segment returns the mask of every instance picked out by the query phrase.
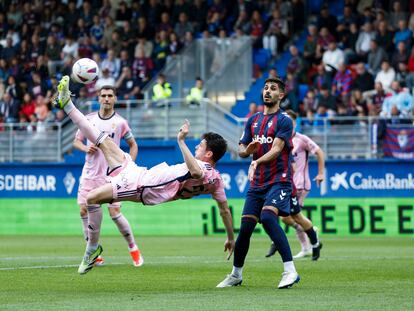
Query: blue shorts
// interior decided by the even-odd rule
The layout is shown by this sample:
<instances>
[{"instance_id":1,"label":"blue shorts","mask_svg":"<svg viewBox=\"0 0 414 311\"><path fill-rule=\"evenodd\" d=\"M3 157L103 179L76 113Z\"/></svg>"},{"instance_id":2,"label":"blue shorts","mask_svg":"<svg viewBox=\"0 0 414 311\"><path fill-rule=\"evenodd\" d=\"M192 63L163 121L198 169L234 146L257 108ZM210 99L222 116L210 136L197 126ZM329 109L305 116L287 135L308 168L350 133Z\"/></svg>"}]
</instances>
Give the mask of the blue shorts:
<instances>
[{"instance_id":1,"label":"blue shorts","mask_svg":"<svg viewBox=\"0 0 414 311\"><path fill-rule=\"evenodd\" d=\"M277 183L263 187L259 188L249 188L246 197L245 204L243 210L242 215L253 215L260 219L260 215L263 207L266 206L272 206L278 209L279 213L279 216L283 216L285 217L290 215L291 205L291 198L292 186L290 182L286 183Z\"/></svg>"}]
</instances>

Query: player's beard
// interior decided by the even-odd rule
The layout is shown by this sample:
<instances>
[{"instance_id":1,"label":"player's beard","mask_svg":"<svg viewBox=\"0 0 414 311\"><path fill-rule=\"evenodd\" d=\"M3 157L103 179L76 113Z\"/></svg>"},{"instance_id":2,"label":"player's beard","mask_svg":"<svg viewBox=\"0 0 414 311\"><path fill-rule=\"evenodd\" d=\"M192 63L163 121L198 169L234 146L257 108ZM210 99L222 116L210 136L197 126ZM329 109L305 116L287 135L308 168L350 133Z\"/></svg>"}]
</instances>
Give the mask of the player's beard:
<instances>
[{"instance_id":1,"label":"player's beard","mask_svg":"<svg viewBox=\"0 0 414 311\"><path fill-rule=\"evenodd\" d=\"M276 101L272 101L268 102L264 101L264 105L269 108L272 108L278 104L279 100L274 100Z\"/></svg>"}]
</instances>

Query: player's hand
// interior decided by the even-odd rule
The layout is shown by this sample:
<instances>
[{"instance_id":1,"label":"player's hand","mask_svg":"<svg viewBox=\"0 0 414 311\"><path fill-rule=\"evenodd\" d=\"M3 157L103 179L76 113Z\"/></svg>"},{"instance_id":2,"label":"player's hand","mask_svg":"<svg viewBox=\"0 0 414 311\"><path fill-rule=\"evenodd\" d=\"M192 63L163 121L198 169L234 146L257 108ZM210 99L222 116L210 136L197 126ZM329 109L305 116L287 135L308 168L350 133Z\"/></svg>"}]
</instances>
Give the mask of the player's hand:
<instances>
[{"instance_id":1,"label":"player's hand","mask_svg":"<svg viewBox=\"0 0 414 311\"><path fill-rule=\"evenodd\" d=\"M184 123L181 127L178 133L177 138L179 140L184 140L187 135L188 135L189 131L190 124L188 120L186 118L184 122Z\"/></svg>"},{"instance_id":2,"label":"player's hand","mask_svg":"<svg viewBox=\"0 0 414 311\"><path fill-rule=\"evenodd\" d=\"M317 186L319 187L320 185L324 180L324 176L323 174L319 174L312 180L316 181Z\"/></svg>"},{"instance_id":3,"label":"player's hand","mask_svg":"<svg viewBox=\"0 0 414 311\"><path fill-rule=\"evenodd\" d=\"M93 145L89 145L91 146L87 146L86 153L89 153L87 154L91 155L98 151L98 147L97 147Z\"/></svg>"},{"instance_id":4,"label":"player's hand","mask_svg":"<svg viewBox=\"0 0 414 311\"><path fill-rule=\"evenodd\" d=\"M249 168L248 174L248 178L250 182L252 182L254 177L257 166L257 162L256 161L252 161Z\"/></svg>"},{"instance_id":5,"label":"player's hand","mask_svg":"<svg viewBox=\"0 0 414 311\"><path fill-rule=\"evenodd\" d=\"M251 141L247 147L246 146L245 152L250 155L256 152L259 145L259 142L257 141L252 141L252 143Z\"/></svg>"},{"instance_id":6,"label":"player's hand","mask_svg":"<svg viewBox=\"0 0 414 311\"><path fill-rule=\"evenodd\" d=\"M228 254L227 259L228 261L231 257L234 251L235 246L235 242L236 241L227 239L224 244L224 252L228 251Z\"/></svg>"}]
</instances>

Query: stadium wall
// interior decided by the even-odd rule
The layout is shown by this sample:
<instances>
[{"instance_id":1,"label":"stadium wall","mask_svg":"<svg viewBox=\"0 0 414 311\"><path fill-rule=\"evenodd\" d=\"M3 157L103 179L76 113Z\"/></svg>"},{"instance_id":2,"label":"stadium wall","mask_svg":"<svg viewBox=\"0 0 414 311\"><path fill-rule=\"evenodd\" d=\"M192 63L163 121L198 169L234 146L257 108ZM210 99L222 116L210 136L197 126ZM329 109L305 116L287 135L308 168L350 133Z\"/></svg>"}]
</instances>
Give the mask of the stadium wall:
<instances>
[{"instance_id":1,"label":"stadium wall","mask_svg":"<svg viewBox=\"0 0 414 311\"><path fill-rule=\"evenodd\" d=\"M378 161L328 161L326 167L326 182L318 189L315 185L305 203L304 211L314 222L324 234L343 236L357 235L370 236L414 236L414 162ZM80 223L76 201L76 194L82 166L78 164L2 164L0 168L0 234L53 234L78 235L80 231ZM127 215L139 235L183 235L224 234L218 210L213 200L202 197L198 199L183 200L153 207L144 206L132 203L124 203L123 212ZM243 199L248 187L247 174L248 162L240 161L224 161L218 168L221 172L234 217L236 232L243 205ZM117 234L116 229L107 215L102 234ZM311 176L316 176L317 164L311 161L310 166ZM262 229L258 227L257 232L264 235Z\"/></svg>"}]
</instances>

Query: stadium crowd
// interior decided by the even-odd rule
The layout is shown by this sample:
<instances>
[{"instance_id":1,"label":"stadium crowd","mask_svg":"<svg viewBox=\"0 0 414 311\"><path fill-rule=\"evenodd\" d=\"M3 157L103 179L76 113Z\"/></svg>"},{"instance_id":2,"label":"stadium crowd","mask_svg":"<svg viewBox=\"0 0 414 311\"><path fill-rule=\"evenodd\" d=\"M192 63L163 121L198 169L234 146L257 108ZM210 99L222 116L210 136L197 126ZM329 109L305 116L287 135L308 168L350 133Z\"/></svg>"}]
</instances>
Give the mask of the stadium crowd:
<instances>
[{"instance_id":1,"label":"stadium crowd","mask_svg":"<svg viewBox=\"0 0 414 311\"><path fill-rule=\"evenodd\" d=\"M53 89L61 75L70 73L73 63L78 59L84 57L94 58L102 70L96 85L74 85L74 91L80 100L85 100L95 97L97 85L112 84L117 85L120 98L142 98L141 89L158 70L183 47L188 45L196 38L205 38L218 36L249 35L254 38L254 47L268 47L275 56L282 48L290 34L304 28L304 5L302 0L285 1L205 0L155 0L123 2L105 0L77 1L2 1L0 15L0 122L29 122L33 123L59 120L64 116L52 108L50 103Z\"/></svg>"},{"instance_id":2,"label":"stadium crowd","mask_svg":"<svg viewBox=\"0 0 414 311\"><path fill-rule=\"evenodd\" d=\"M288 96L290 106L303 116L312 119L324 118L334 116L381 116L393 123L405 122L413 115L414 103L414 51L413 42L414 20L414 2L401 0L379 1L362 1L346 0L342 15L336 16L331 14L327 5L323 5L314 23L308 24L308 34L302 51L292 44L289 48L291 57L287 65L287 87L290 92ZM299 84L307 85L308 89L303 99L299 100Z\"/></svg>"}]
</instances>

